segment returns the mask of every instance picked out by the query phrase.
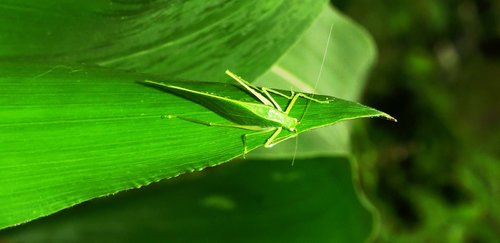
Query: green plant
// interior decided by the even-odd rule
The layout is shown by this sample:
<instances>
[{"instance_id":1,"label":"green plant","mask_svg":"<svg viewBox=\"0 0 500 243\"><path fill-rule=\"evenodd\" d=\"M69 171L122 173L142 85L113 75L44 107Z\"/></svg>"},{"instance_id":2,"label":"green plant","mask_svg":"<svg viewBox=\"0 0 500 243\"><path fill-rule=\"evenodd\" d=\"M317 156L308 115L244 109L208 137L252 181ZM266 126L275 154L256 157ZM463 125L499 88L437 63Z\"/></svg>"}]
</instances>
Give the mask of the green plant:
<instances>
[{"instance_id":1,"label":"green plant","mask_svg":"<svg viewBox=\"0 0 500 243\"><path fill-rule=\"evenodd\" d=\"M135 81L187 79L219 82L203 88L218 94L245 99L249 96L240 89L225 84L224 70L228 68L252 81L257 77L274 82L268 87L279 87L279 80L298 85L304 92L317 74L326 38L317 38L334 23L333 46L329 52L330 70L324 74L319 86L323 93L355 100L363 85L363 79L374 58L373 44L364 32L320 1L296 2L267 1L265 5L246 1L236 3L193 1L114 2L111 6L98 1L81 2L79 6L61 1L22 3L7 1L1 11L3 20L22 15L15 26L0 26L7 35L2 39L0 121L1 142L0 179L0 229L47 215L90 199L145 185L188 172L220 164L242 154L241 130L199 126L181 121L159 119L162 114L194 114L202 120L225 121L221 117L194 102L140 85ZM111 208L111 198L100 199L104 206L74 208L74 212L47 218L34 223L4 231L7 239L27 239L31 232L51 232L65 224L79 232L78 240L59 232L48 238L41 236L36 239L85 241L100 234L85 236L84 232L98 233L101 227L91 226L99 222L112 222L119 225L116 234L122 229L131 232L131 240L135 238L173 236L177 239L234 240L245 241L287 239L298 241L314 237L319 240L364 240L371 231L371 216L362 206L354 191L350 176L347 128L343 126L308 137L300 135L298 159L295 167L290 167L291 160L247 161L157 184L124 197ZM378 111L350 102L341 102L324 107L312 103L308 111L309 122L301 124L306 127L320 126L358 117L384 115ZM295 146L285 143L258 155L271 158L264 153L292 152ZM264 135L251 138L247 144L250 149L261 146L268 136ZM298 43L277 61L321 13L320 17ZM210 217L221 217L229 221L224 224L215 224ZM297 113L305 108L305 100L296 103ZM238 233L232 227L239 226L252 233ZM303 222L314 222L314 230L308 230ZM306 155L329 156L317 159L304 159ZM339 141L344 143L332 151L331 144ZM150 225L146 231L139 230L145 223ZM274 222L268 227L261 227L263 222ZM288 100L277 98L278 103L283 104ZM324 141L324 134L334 134ZM262 74L274 63L270 71Z\"/></svg>"}]
</instances>

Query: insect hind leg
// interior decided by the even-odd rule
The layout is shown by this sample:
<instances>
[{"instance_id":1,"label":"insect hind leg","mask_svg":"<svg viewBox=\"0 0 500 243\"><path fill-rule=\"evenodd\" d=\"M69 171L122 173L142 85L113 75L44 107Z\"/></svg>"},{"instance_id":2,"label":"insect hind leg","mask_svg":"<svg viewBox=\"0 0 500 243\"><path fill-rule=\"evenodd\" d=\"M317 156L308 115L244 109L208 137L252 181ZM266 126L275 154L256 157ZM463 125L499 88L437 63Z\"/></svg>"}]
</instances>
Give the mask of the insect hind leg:
<instances>
[{"instance_id":1,"label":"insect hind leg","mask_svg":"<svg viewBox=\"0 0 500 243\"><path fill-rule=\"evenodd\" d=\"M162 119L163 118L171 119L176 118L190 122L207 126L214 126L223 127L236 128L240 129L256 131L256 132L245 134L242 136L243 144L243 158L246 158L245 157L248 152L246 141L248 136L257 135L267 133L276 129L280 129L280 132L282 128L264 128L257 126L240 125L234 124L223 124L204 121L192 118L182 116L172 115L162 115ZM266 145L274 139L273 136L275 137L277 136L276 132L267 140Z\"/></svg>"},{"instance_id":2,"label":"insect hind leg","mask_svg":"<svg viewBox=\"0 0 500 243\"><path fill-rule=\"evenodd\" d=\"M244 150L243 157L244 159L248 151L246 141L248 136L258 135L270 132L270 131L274 131L272 135L267 139L265 144L264 145L265 148L269 148L281 142L290 138L296 137L298 134L297 130L293 133L289 135L282 137L278 138L279 134L283 131L283 127L278 127L276 128L271 128L260 131L254 132L255 133L244 134L242 137L244 146Z\"/></svg>"},{"instance_id":3,"label":"insect hind leg","mask_svg":"<svg viewBox=\"0 0 500 243\"><path fill-rule=\"evenodd\" d=\"M162 115L162 119L163 118L171 119L176 118L190 122L208 126L225 127L243 129L245 130L260 131L262 130L262 128L257 126L241 125L235 124L225 124L210 122L200 120L192 118L182 116L172 115Z\"/></svg>"}]
</instances>

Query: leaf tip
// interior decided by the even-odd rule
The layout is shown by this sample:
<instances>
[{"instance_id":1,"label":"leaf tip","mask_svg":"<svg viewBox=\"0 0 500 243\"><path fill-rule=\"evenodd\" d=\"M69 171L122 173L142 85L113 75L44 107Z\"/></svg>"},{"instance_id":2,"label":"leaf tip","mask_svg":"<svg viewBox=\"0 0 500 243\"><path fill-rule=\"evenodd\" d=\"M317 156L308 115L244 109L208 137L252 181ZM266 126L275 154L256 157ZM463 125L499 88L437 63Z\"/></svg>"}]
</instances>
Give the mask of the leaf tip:
<instances>
[{"instance_id":1,"label":"leaf tip","mask_svg":"<svg viewBox=\"0 0 500 243\"><path fill-rule=\"evenodd\" d=\"M380 117L384 118L390 121L397 122L398 122L397 119L386 113L382 113Z\"/></svg>"}]
</instances>

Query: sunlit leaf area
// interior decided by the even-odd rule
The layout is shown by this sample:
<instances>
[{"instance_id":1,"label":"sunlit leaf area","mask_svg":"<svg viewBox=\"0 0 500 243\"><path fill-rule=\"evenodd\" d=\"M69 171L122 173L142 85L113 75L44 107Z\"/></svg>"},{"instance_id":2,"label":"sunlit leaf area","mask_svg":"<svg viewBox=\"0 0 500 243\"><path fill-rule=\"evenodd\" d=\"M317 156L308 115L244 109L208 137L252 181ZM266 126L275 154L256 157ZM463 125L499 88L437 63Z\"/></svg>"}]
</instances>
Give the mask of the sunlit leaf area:
<instances>
[{"instance_id":1,"label":"sunlit leaf area","mask_svg":"<svg viewBox=\"0 0 500 243\"><path fill-rule=\"evenodd\" d=\"M494 242L499 239L500 210L498 206L500 178L498 143L500 121L494 95L498 88L500 5L493 1L421 1L415 2L352 0L258 1L144 0L34 1L3 0L0 4L0 242Z\"/></svg>"}]
</instances>

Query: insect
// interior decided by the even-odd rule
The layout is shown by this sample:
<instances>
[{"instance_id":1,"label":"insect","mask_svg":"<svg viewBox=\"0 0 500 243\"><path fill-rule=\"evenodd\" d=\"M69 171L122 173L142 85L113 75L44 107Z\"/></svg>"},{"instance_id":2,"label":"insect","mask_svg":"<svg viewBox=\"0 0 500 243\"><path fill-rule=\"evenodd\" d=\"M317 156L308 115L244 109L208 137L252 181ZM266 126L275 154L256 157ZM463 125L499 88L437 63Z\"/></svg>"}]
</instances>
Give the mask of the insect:
<instances>
[{"instance_id":1,"label":"insect","mask_svg":"<svg viewBox=\"0 0 500 243\"><path fill-rule=\"evenodd\" d=\"M329 100L319 100L302 93L296 93L292 91L289 96L276 90L264 87L260 88L246 81L237 75L227 69L226 74L236 81L258 100L260 103L237 100L209 93L194 90L174 85L147 80L141 82L149 85L158 86L195 101L209 108L228 120L234 122L231 124L224 124L209 122L181 116L173 115L166 115L167 118L176 118L204 125L245 129L253 132L245 134L242 136L244 150L243 157L248 152L246 143L247 137L255 135L273 132L271 136L266 141L264 146L268 148L289 138L297 136L298 132L297 127L300 123L298 119L289 115L296 102L300 97L318 103L329 103ZM289 100L289 104L283 110L271 94L281 96ZM279 138L280 133L285 129L293 133Z\"/></svg>"}]
</instances>

